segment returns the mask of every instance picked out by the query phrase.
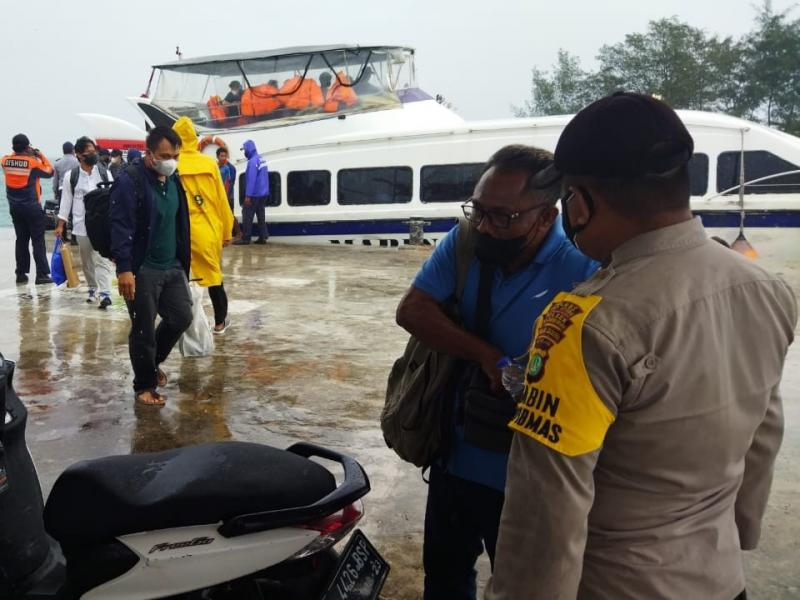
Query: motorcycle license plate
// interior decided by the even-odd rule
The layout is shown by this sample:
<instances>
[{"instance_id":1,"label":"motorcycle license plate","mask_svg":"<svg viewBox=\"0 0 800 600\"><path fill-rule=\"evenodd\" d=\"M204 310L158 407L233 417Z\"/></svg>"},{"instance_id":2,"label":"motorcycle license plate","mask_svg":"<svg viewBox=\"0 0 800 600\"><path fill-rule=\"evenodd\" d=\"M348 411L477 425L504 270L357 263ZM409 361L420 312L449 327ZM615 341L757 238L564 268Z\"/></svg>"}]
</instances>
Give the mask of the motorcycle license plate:
<instances>
[{"instance_id":1,"label":"motorcycle license plate","mask_svg":"<svg viewBox=\"0 0 800 600\"><path fill-rule=\"evenodd\" d=\"M390 568L388 564L369 541L360 529L356 529L340 557L338 568L322 600L375 600L383 586Z\"/></svg>"}]
</instances>

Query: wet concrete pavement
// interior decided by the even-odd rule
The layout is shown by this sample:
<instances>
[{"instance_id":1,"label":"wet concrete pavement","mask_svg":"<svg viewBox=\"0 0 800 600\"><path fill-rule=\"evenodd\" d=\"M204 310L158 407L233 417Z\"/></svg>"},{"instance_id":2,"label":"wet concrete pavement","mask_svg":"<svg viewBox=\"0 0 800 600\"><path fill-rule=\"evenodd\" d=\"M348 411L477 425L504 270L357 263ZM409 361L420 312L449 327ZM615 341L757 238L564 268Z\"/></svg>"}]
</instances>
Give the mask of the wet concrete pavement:
<instances>
[{"instance_id":1,"label":"wet concrete pavement","mask_svg":"<svg viewBox=\"0 0 800 600\"><path fill-rule=\"evenodd\" d=\"M402 351L407 335L394 324L395 305L429 250L404 248L400 250L339 247L248 246L225 250L225 279L233 325L224 336L214 338L218 345L212 357L183 359L176 350L166 364L168 405L162 410L134 408L127 348L128 316L120 297L106 313L84 302L84 290L63 290L48 286L14 286L12 232L0 229L0 246L7 258L0 268L0 353L17 362L16 388L31 412L27 438L47 493L61 469L78 460L112 454L152 451L208 441L233 439L265 443L281 447L303 439L349 453L359 460L370 476L373 490L365 499L367 513L361 526L393 567L382 598L408 599L421 597L421 546L425 488L418 470L396 458L385 446L378 424L388 369ZM787 426L759 551L747 554L748 590L753 598L794 598L800 596L800 489L796 467L800 454L800 345L791 349L783 387ZM783 273L800 291L800 264L767 266ZM482 582L488 571L486 560L479 565Z\"/></svg>"}]
</instances>

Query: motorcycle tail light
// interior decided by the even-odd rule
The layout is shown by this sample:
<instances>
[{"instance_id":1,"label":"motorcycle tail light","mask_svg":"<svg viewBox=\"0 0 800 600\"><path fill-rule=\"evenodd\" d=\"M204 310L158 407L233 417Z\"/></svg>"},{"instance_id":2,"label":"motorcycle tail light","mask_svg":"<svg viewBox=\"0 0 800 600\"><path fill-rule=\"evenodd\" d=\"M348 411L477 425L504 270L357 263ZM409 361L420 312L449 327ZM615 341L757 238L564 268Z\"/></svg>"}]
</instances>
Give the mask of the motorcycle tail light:
<instances>
[{"instance_id":1,"label":"motorcycle tail light","mask_svg":"<svg viewBox=\"0 0 800 600\"><path fill-rule=\"evenodd\" d=\"M339 511L318 520L295 526L301 528L317 531L320 535L290 558L297 559L306 557L319 552L338 542L346 536L363 516L364 512L363 504L358 501L345 507Z\"/></svg>"}]
</instances>

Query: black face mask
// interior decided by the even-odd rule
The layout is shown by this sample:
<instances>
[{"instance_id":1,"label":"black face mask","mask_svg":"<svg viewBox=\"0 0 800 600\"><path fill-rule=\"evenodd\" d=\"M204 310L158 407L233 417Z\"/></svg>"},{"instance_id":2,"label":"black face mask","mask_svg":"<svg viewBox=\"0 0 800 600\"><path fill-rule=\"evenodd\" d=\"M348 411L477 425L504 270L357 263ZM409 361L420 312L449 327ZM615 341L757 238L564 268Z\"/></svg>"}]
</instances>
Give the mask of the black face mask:
<instances>
[{"instance_id":1,"label":"black face mask","mask_svg":"<svg viewBox=\"0 0 800 600\"><path fill-rule=\"evenodd\" d=\"M562 225L566 236L572 244L578 247L575 240L577 235L586 228L594 213L594 204L591 196L585 188L579 188L588 207L590 216L589 221L582 225L575 226L571 223L567 206L567 200L574 198L574 194L570 194L561 200Z\"/></svg>"},{"instance_id":2,"label":"black face mask","mask_svg":"<svg viewBox=\"0 0 800 600\"><path fill-rule=\"evenodd\" d=\"M519 237L507 239L498 239L484 233L478 233L475 251L476 257L482 262L496 265L504 268L516 259L522 251L527 241L527 234Z\"/></svg>"},{"instance_id":3,"label":"black face mask","mask_svg":"<svg viewBox=\"0 0 800 600\"><path fill-rule=\"evenodd\" d=\"M97 164L99 158L97 154L91 154L87 155L84 155L83 160L88 166L93 166Z\"/></svg>"}]
</instances>

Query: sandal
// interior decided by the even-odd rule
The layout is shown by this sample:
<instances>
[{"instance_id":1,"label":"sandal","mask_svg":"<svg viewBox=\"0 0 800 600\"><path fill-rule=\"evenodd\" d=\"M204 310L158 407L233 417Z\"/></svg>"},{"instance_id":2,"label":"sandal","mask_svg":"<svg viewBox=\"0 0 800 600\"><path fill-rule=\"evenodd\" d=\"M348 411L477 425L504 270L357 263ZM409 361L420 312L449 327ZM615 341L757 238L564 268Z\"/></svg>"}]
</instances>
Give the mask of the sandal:
<instances>
[{"instance_id":1,"label":"sandal","mask_svg":"<svg viewBox=\"0 0 800 600\"><path fill-rule=\"evenodd\" d=\"M161 407L165 405L166 401L166 397L153 390L148 389L135 392L135 402L139 405L144 406ZM145 399L145 394L150 394L150 399Z\"/></svg>"},{"instance_id":2,"label":"sandal","mask_svg":"<svg viewBox=\"0 0 800 600\"><path fill-rule=\"evenodd\" d=\"M157 375L156 379L157 387L163 387L167 385L168 381L167 375L161 368L157 368Z\"/></svg>"}]
</instances>

